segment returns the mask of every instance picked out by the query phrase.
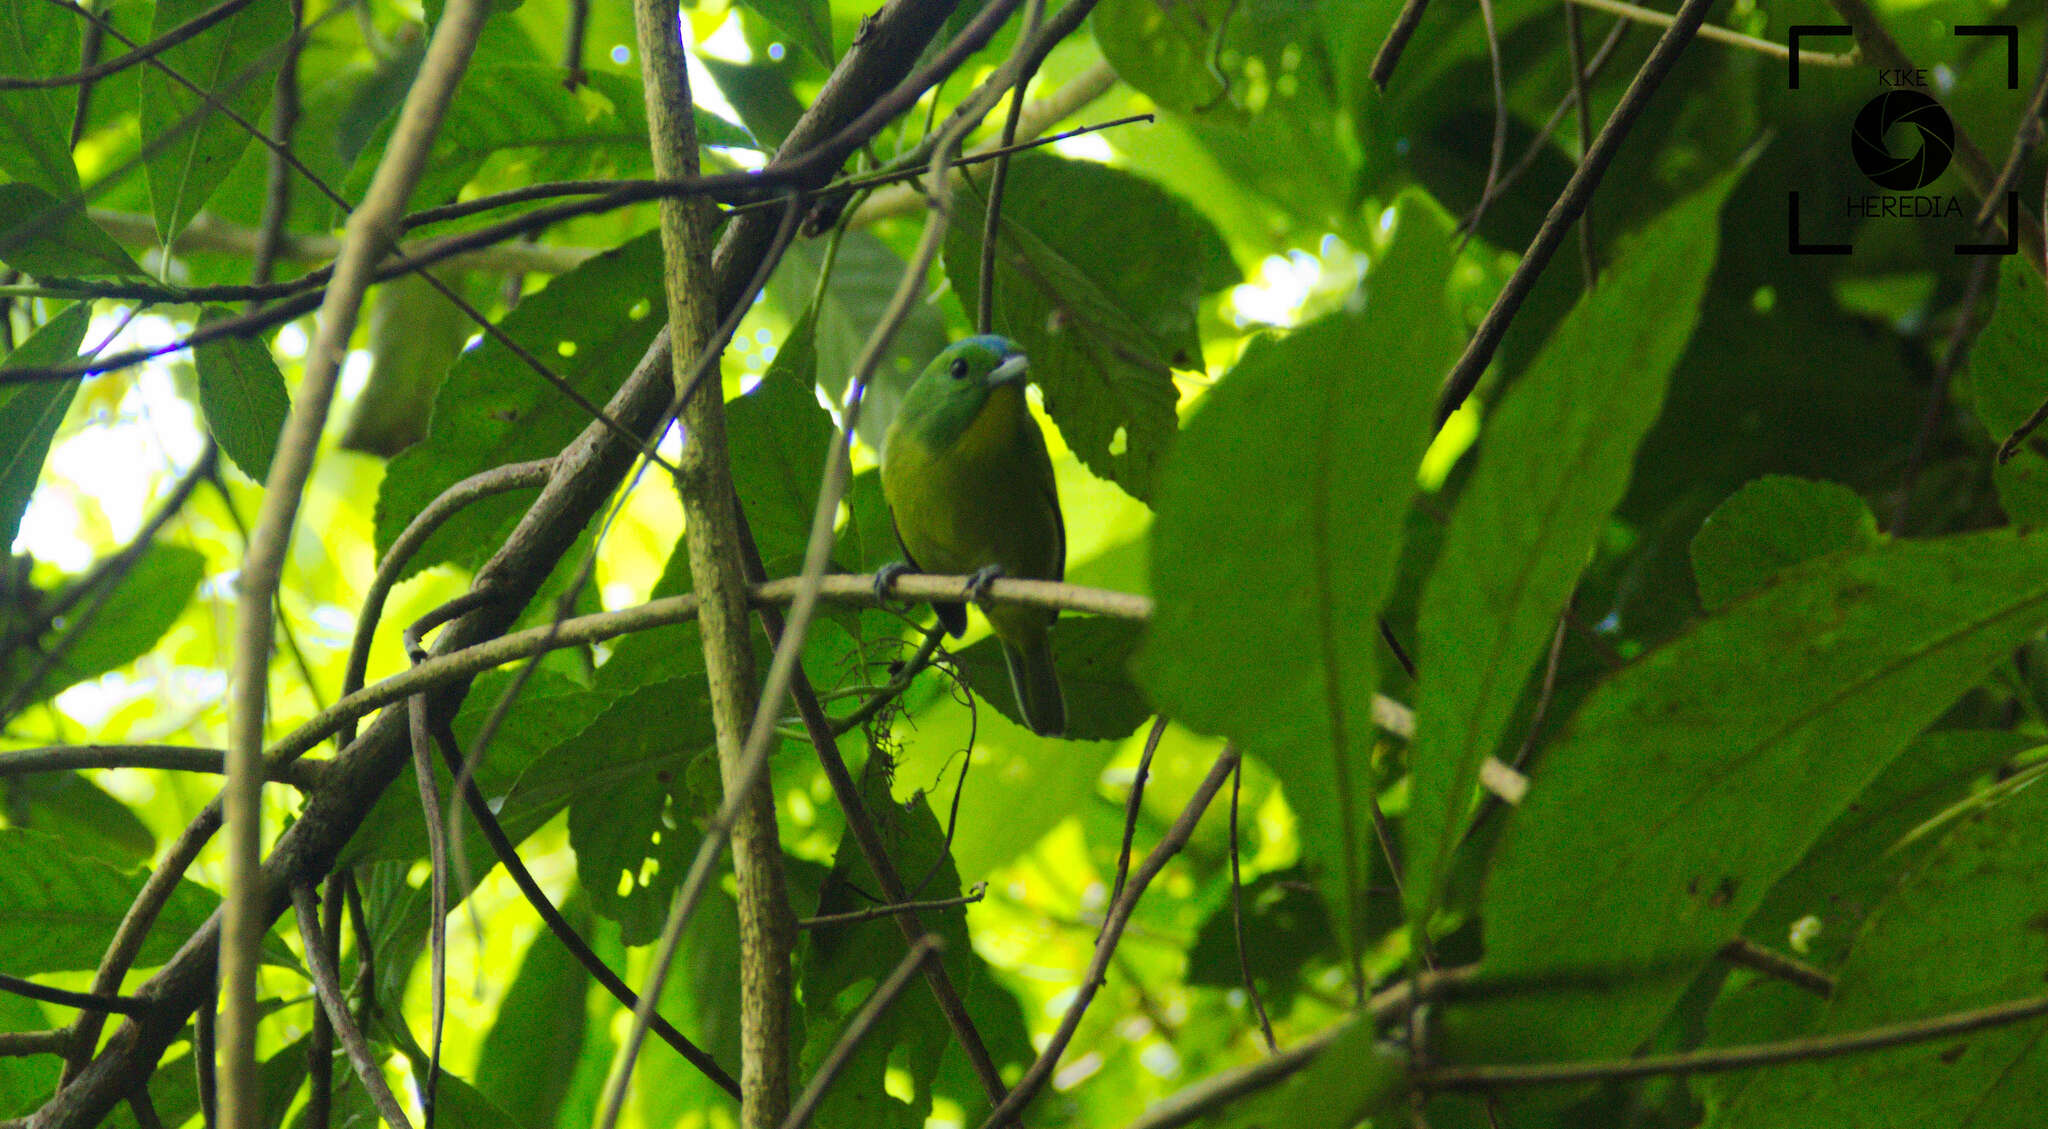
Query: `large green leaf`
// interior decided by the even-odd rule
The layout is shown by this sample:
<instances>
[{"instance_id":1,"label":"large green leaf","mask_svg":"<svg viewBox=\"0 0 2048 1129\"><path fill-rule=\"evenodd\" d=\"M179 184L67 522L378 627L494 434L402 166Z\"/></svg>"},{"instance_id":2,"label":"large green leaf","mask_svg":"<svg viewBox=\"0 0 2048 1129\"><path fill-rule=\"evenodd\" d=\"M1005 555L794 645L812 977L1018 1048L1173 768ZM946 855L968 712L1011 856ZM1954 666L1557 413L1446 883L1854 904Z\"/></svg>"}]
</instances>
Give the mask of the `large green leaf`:
<instances>
[{"instance_id":1,"label":"large green leaf","mask_svg":"<svg viewBox=\"0 0 2048 1129\"><path fill-rule=\"evenodd\" d=\"M1780 476L1767 476L1747 484L1710 513L1691 543L1691 556L1702 605L1711 612L1767 584L1788 566L1838 550L1867 547L1878 542L1877 521L1858 494L1838 484Z\"/></svg>"},{"instance_id":2,"label":"large green leaf","mask_svg":"<svg viewBox=\"0 0 2048 1129\"><path fill-rule=\"evenodd\" d=\"M194 351L200 402L209 428L228 457L252 479L265 482L278 439L291 408L284 381L265 341L231 335L199 346ZM211 306L200 323L233 316L232 311Z\"/></svg>"},{"instance_id":3,"label":"large green leaf","mask_svg":"<svg viewBox=\"0 0 2048 1129\"><path fill-rule=\"evenodd\" d=\"M2042 279L2015 256L2004 263L1999 279L1995 311L1973 348L1969 364L1975 411L1994 442L2002 442L2048 400L2048 298L2044 298ZM1994 468L1994 483L2005 512L2015 523L2033 526L2048 522L2048 455L2038 435L2018 449L2013 459Z\"/></svg>"},{"instance_id":4,"label":"large green leaf","mask_svg":"<svg viewBox=\"0 0 2048 1129\"><path fill-rule=\"evenodd\" d=\"M826 458L836 431L831 417L818 403L815 386L816 356L812 321L800 320L785 336L764 377L753 390L727 404L734 488L743 506L748 524L770 576L787 575L800 569L813 522Z\"/></svg>"},{"instance_id":5,"label":"large green leaf","mask_svg":"<svg viewBox=\"0 0 2048 1129\"><path fill-rule=\"evenodd\" d=\"M835 62L831 34L831 14L828 0L741 0L741 5L756 12L792 38L820 62L829 67Z\"/></svg>"},{"instance_id":6,"label":"large green leaf","mask_svg":"<svg viewBox=\"0 0 2048 1129\"><path fill-rule=\"evenodd\" d=\"M1443 296L1452 253L1441 214L1411 196L1401 203L1392 244L1366 279L1363 308L1335 313L1247 356L1205 399L1188 425L1164 482L1151 552L1152 588L1159 603L1137 672L1161 711L1198 731L1230 737L1273 769L1299 818L1303 857L1318 869L1328 903L1351 923L1366 867L1378 634L1374 621L1391 585L1418 464L1429 438L1434 395L1456 349Z\"/></svg>"},{"instance_id":7,"label":"large green leaf","mask_svg":"<svg viewBox=\"0 0 2048 1129\"><path fill-rule=\"evenodd\" d=\"M34 186L59 199L67 199L79 192L80 183L71 152L70 133L76 100L76 86L62 86L46 89L0 90L0 172L21 183ZM73 72L80 62L80 19L57 4L12 2L0 10L0 75L12 78L50 77ZM9 228L28 214L0 208Z\"/></svg>"},{"instance_id":8,"label":"large green leaf","mask_svg":"<svg viewBox=\"0 0 2048 1129\"><path fill-rule=\"evenodd\" d=\"M1188 205L1141 178L1100 164L1036 156L1013 161L1002 204L993 328L1025 348L1048 413L1083 464L1140 499L1149 499L1177 427L1174 369L1200 370L1203 356L1195 316L1200 296L1233 283L1238 276L1218 233ZM956 210L947 233L944 261L947 275L970 312L978 300L984 182L971 182L955 195Z\"/></svg>"},{"instance_id":9,"label":"large green leaf","mask_svg":"<svg viewBox=\"0 0 2048 1129\"><path fill-rule=\"evenodd\" d=\"M449 486L477 472L506 463L554 456L589 422L587 416L497 340L489 338L461 355L439 392L427 437L394 457L387 466L376 509L376 543L380 554L427 504ZM557 278L542 292L527 297L498 323L507 335L540 358L591 401L601 405L643 354L665 308L661 287L661 249L657 233L649 232ZM472 567L487 557L531 501L528 495L516 493L475 503L444 525L410 562L406 575L445 560Z\"/></svg>"},{"instance_id":10,"label":"large green leaf","mask_svg":"<svg viewBox=\"0 0 2048 1129\"><path fill-rule=\"evenodd\" d=\"M169 142L145 159L144 169L159 237L168 243L198 213L252 140L248 131L197 94L153 67L142 71L141 136ZM161 62L247 121L261 127L274 90L274 76L293 28L289 5L259 2L250 4L199 35L161 52ZM158 37L217 5L217 0L157 0L151 38Z\"/></svg>"},{"instance_id":11,"label":"large green leaf","mask_svg":"<svg viewBox=\"0 0 2048 1129\"><path fill-rule=\"evenodd\" d=\"M1418 626L1419 688L1409 810L1405 827L1412 865L1405 891L1412 915L1426 919L1461 838L1480 765L1498 743L1524 684L1549 646L1557 620L1628 481L1638 443L1659 415L1669 374L1685 350L1716 253L1719 208L1734 179L1724 178L1661 216L1569 315L1487 424L1478 461L1449 521L1440 555L1423 593Z\"/></svg>"},{"instance_id":12,"label":"large green leaf","mask_svg":"<svg viewBox=\"0 0 2048 1129\"><path fill-rule=\"evenodd\" d=\"M78 379L20 384L0 384L0 553L5 553L13 543L48 454L52 439L78 388ZM62 364L76 357L90 318L90 303L77 303L53 318L0 362L0 374L6 370Z\"/></svg>"},{"instance_id":13,"label":"large green leaf","mask_svg":"<svg viewBox=\"0 0 2048 1129\"><path fill-rule=\"evenodd\" d=\"M529 944L507 988L494 1023L482 1039L474 1081L478 1091L497 1107L521 1111L521 1123L532 1128L552 1126L575 1073L567 1065L577 1062L585 1046L588 1023L586 1001L591 985L590 976L559 940L543 931ZM593 922L586 902L574 896L561 906L563 917L582 935L589 936Z\"/></svg>"},{"instance_id":14,"label":"large green leaf","mask_svg":"<svg viewBox=\"0 0 2048 1129\"><path fill-rule=\"evenodd\" d=\"M1484 893L1485 982L1445 1015L1446 1053L1454 1061L1584 1058L1626 1053L1655 1028L1700 968L1734 935L1771 889L1912 737L2048 619L2048 547L2007 530L1878 548L1811 561L1624 670L1593 694L1535 768L1529 792L1506 828Z\"/></svg>"},{"instance_id":15,"label":"large green leaf","mask_svg":"<svg viewBox=\"0 0 2048 1129\"><path fill-rule=\"evenodd\" d=\"M125 870L68 852L62 841L30 830L0 827L0 946L9 975L93 969L147 877L146 872ZM141 949L137 967L159 965L215 911L219 897L187 879L176 885Z\"/></svg>"},{"instance_id":16,"label":"large green leaf","mask_svg":"<svg viewBox=\"0 0 2048 1129\"><path fill-rule=\"evenodd\" d=\"M70 204L33 185L24 183L0 184L0 233L0 261L21 272L42 278L142 277L144 273L127 253L86 215L81 205Z\"/></svg>"},{"instance_id":17,"label":"large green leaf","mask_svg":"<svg viewBox=\"0 0 2048 1129\"><path fill-rule=\"evenodd\" d=\"M35 688L31 701L47 698L74 684L94 679L120 668L149 652L190 603L204 575L206 559L200 552L181 546L158 543L150 546L88 621L80 619L96 597L88 597L68 618L57 625L64 655ZM0 677L5 683L28 675L35 665L28 655L17 653Z\"/></svg>"},{"instance_id":18,"label":"large green leaf","mask_svg":"<svg viewBox=\"0 0 2048 1129\"><path fill-rule=\"evenodd\" d=\"M1838 1034L2039 996L2048 959L2048 892L2040 878L2048 869L2048 788L2024 791L1960 824L1875 912L1857 940L1820 1025L1820 1034ZM1796 1109L1801 1129L1864 1129L1936 1125L1958 1129L2023 1129L2040 1121L2040 1095L2048 1090L2048 1025L2038 1019L2023 1024L1824 1062L1795 1064L1760 1074L1708 1123L1716 1129L1754 1129L1785 1124L1786 1111Z\"/></svg>"}]
</instances>

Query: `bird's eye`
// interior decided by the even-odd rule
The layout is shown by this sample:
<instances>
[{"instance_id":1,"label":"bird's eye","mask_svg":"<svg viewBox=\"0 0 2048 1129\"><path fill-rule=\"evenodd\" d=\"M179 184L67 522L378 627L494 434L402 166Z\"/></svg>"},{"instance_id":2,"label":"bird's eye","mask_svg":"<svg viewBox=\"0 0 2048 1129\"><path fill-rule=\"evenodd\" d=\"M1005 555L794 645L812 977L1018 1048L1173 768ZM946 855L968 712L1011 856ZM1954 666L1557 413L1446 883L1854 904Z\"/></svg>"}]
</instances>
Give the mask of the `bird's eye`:
<instances>
[{"instance_id":1,"label":"bird's eye","mask_svg":"<svg viewBox=\"0 0 2048 1129\"><path fill-rule=\"evenodd\" d=\"M964 358L956 358L950 365L948 371L950 376L956 380L965 378L968 373L968 364Z\"/></svg>"}]
</instances>

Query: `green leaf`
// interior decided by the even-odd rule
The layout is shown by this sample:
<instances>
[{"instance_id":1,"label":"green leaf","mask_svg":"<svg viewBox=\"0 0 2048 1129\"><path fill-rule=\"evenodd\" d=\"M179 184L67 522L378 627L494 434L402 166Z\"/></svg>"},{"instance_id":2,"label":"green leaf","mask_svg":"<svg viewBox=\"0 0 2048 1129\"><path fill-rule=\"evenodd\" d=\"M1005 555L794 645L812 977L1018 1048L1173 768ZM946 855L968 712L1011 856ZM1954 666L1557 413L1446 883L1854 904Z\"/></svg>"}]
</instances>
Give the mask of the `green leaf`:
<instances>
[{"instance_id":1,"label":"green leaf","mask_svg":"<svg viewBox=\"0 0 2048 1129\"><path fill-rule=\"evenodd\" d=\"M0 384L0 553L5 553L13 543L38 480L56 430L69 407L81 381L74 379L16 384ZM77 303L58 314L0 362L0 371L63 364L76 357L90 318L90 303Z\"/></svg>"},{"instance_id":2,"label":"green leaf","mask_svg":"<svg viewBox=\"0 0 2048 1129\"><path fill-rule=\"evenodd\" d=\"M1091 14L1091 27L1100 50L1121 79L1148 96L1163 109L1183 113L1216 111L1243 114L1230 100L1231 82L1219 64L1225 32L1240 0L1199 0L1189 3L1162 3L1158 0L1103 0Z\"/></svg>"},{"instance_id":3,"label":"green leaf","mask_svg":"<svg viewBox=\"0 0 2048 1129\"><path fill-rule=\"evenodd\" d=\"M1485 892L1486 981L1508 988L1450 1008L1445 1017L1447 1062L1591 1058L1626 1053L1655 1028L1695 975L1738 930L1770 890L1914 735L2048 620L2048 547L2006 531L1884 546L1809 562L1622 671L1594 692L1542 759L1502 838Z\"/></svg>"},{"instance_id":4,"label":"green leaf","mask_svg":"<svg viewBox=\"0 0 2048 1129\"><path fill-rule=\"evenodd\" d=\"M1246 883L1242 891L1245 965L1266 996L1267 1006L1276 1013L1284 1012L1298 990L1306 983L1304 970L1314 961L1335 961L1339 956L1335 932L1323 902L1310 888L1313 876L1298 866L1260 876ZM1236 915L1227 901L1204 920L1188 953L1187 984L1226 988L1240 988L1244 980L1238 957Z\"/></svg>"},{"instance_id":5,"label":"green leaf","mask_svg":"<svg viewBox=\"0 0 2048 1129\"><path fill-rule=\"evenodd\" d=\"M759 58L748 64L733 63L707 54L697 56L697 61L705 67L722 93L738 114L743 125L769 149L779 147L806 108L791 89L791 65Z\"/></svg>"},{"instance_id":6,"label":"green leaf","mask_svg":"<svg viewBox=\"0 0 2048 1129\"><path fill-rule=\"evenodd\" d=\"M151 545L94 615L80 627L72 626L92 603L90 598L57 627L64 633L51 645L63 648L63 657L33 691L31 702L48 698L68 687L120 669L150 651L190 603L204 575L206 557L195 550L181 546L159 543ZM7 674L13 677L26 676L33 666L18 654Z\"/></svg>"},{"instance_id":7,"label":"green leaf","mask_svg":"<svg viewBox=\"0 0 2048 1129\"><path fill-rule=\"evenodd\" d=\"M20 976L93 969L147 876L142 870L131 871L70 853L62 841L34 831L0 827L0 951L6 954L6 972ZM202 926L220 902L217 896L187 879L176 885L142 947L136 967L151 967L163 963L193 931Z\"/></svg>"},{"instance_id":8,"label":"green leaf","mask_svg":"<svg viewBox=\"0 0 2048 1129\"><path fill-rule=\"evenodd\" d=\"M56 1090L62 1066L60 1059L53 1055L0 1056L0 1117L24 1117L38 1109ZM38 1003L16 995L0 993L0 1032L26 1032L49 1029L56 1026Z\"/></svg>"},{"instance_id":9,"label":"green leaf","mask_svg":"<svg viewBox=\"0 0 2048 1129\"><path fill-rule=\"evenodd\" d=\"M123 867L147 865L155 854L156 840L149 828L125 805L99 787L82 772L37 773L0 781L0 800L12 826L39 831L65 842L73 853L92 857Z\"/></svg>"},{"instance_id":10,"label":"green leaf","mask_svg":"<svg viewBox=\"0 0 2048 1129\"><path fill-rule=\"evenodd\" d=\"M1035 156L1013 160L1002 206L993 329L1019 343L1031 358L1033 378L1043 390L1045 409L1083 464L1142 500L1149 500L1161 466L1176 434L1178 393L1170 372L1203 367L1196 304L1202 295L1236 282L1238 275L1219 234L1191 206L1135 175L1090 162ZM978 301L984 182L970 182L955 198L956 211L946 233L945 270L970 314Z\"/></svg>"},{"instance_id":11,"label":"green leaf","mask_svg":"<svg viewBox=\"0 0 2048 1129\"><path fill-rule=\"evenodd\" d=\"M1408 1092L1406 1061L1382 1047L1379 1033L1371 1022L1356 1021L1342 1032L1305 1068L1269 1094L1262 1096L1224 1123L1235 1126L1286 1126L1290 1129L1348 1129L1364 1120L1376 1126Z\"/></svg>"},{"instance_id":12,"label":"green leaf","mask_svg":"<svg viewBox=\"0 0 2048 1129\"><path fill-rule=\"evenodd\" d=\"M529 173L536 180L598 175L621 177L647 174L649 167L644 101L640 85L632 79L606 71L590 71L583 89L566 90L558 64L496 63L471 67L451 102L413 199L423 205L452 201L493 155L530 152ZM695 117L700 145L760 149L759 143L745 129L698 108ZM357 158L342 191L347 197L360 199L382 158L393 125L387 124Z\"/></svg>"},{"instance_id":13,"label":"green leaf","mask_svg":"<svg viewBox=\"0 0 2048 1129\"><path fill-rule=\"evenodd\" d=\"M2022 263L2007 262L2001 268L1994 315L1977 339L1968 362L1975 410L1994 443L2003 443L2037 409L2048 402L2048 298L2044 298L2041 279ZM2048 522L2048 451L2038 433L2007 463L1993 468L1993 480L2005 512L2015 524L2034 526Z\"/></svg>"},{"instance_id":14,"label":"green leaf","mask_svg":"<svg viewBox=\"0 0 2048 1129\"><path fill-rule=\"evenodd\" d=\"M423 508L449 486L477 472L507 463L553 456L588 424L588 417L499 342L489 337L460 356L438 395L427 437L388 462L376 509L376 542L380 555ZM649 232L555 279L544 291L526 297L498 323L507 335L540 358L592 402L602 404L643 355L666 304L661 289L661 250L657 232ZM526 510L531 497L519 492L475 503L444 525L422 548L406 569L406 576L446 560L471 568L481 563Z\"/></svg>"},{"instance_id":15,"label":"green leaf","mask_svg":"<svg viewBox=\"0 0 2048 1129\"><path fill-rule=\"evenodd\" d=\"M465 311L438 293L422 274L408 274L381 284L376 291L369 319L368 344L372 365L339 442L340 448L389 458L424 436L436 393L476 327ZM460 292L468 278L448 280Z\"/></svg>"},{"instance_id":16,"label":"green leaf","mask_svg":"<svg viewBox=\"0 0 2048 1129\"><path fill-rule=\"evenodd\" d=\"M144 273L125 250L85 215L82 205L67 204L38 187L24 183L0 184L0 216L10 217L0 229L0 261L23 273L45 279L66 278L144 277Z\"/></svg>"},{"instance_id":17,"label":"green leaf","mask_svg":"<svg viewBox=\"0 0 2048 1129\"><path fill-rule=\"evenodd\" d=\"M1347 923L1356 920L1370 830L1366 823L1378 636L1375 620L1392 582L1417 467L1428 440L1436 390L1457 349L1443 295L1452 255L1444 219L1429 206L1409 196L1400 204L1393 242L1366 280L1362 309L1338 312L1248 354L1204 400L1191 419L1165 479L1151 548L1152 588L1159 603L1136 671L1161 711L1197 731L1230 737L1274 770L1299 818L1302 857L1317 869L1330 906Z\"/></svg>"},{"instance_id":18,"label":"green leaf","mask_svg":"<svg viewBox=\"0 0 2048 1129\"><path fill-rule=\"evenodd\" d=\"M2048 790L2036 786L1958 825L1925 862L1879 907L1859 936L1818 1029L1821 1035L1845 1033L2039 996L2048 959L2048 896L2040 879L2048 869ZM1800 1125L1823 1129L1881 1124L1987 1129L2037 1124L2040 1094L2048 1090L2048 1053L2040 1020L1947 1039L1819 1062L1792 1064L1760 1074L1708 1123L1716 1129L1746 1129L1784 1124L1785 1110L1797 1109Z\"/></svg>"},{"instance_id":19,"label":"green leaf","mask_svg":"<svg viewBox=\"0 0 2048 1129\"><path fill-rule=\"evenodd\" d=\"M153 66L142 71L141 136L170 142L144 159L144 170L159 238L168 244L201 209L252 140L244 127ZM261 125L272 95L282 47L294 32L289 5L254 2L202 33L158 55L165 67L183 76L248 122ZM215 6L218 0L157 0L150 38L157 38Z\"/></svg>"},{"instance_id":20,"label":"green leaf","mask_svg":"<svg viewBox=\"0 0 2048 1129\"><path fill-rule=\"evenodd\" d=\"M1061 619L1053 632L1055 659L1067 705L1067 740L1119 740L1129 736L1153 715L1151 709L1129 674L1129 663L1137 650L1143 629L1134 621L1105 618L1068 616ZM1018 725L1024 725L998 641L991 635L953 655L963 675L981 698Z\"/></svg>"},{"instance_id":21,"label":"green leaf","mask_svg":"<svg viewBox=\"0 0 2048 1129\"><path fill-rule=\"evenodd\" d=\"M1413 876L1404 889L1412 920L1427 921L1462 836L1480 765L1499 742L1525 681L1550 646L1556 622L1627 484L1638 443L1658 417L1669 376L1686 348L1716 254L1719 208L1735 179L1728 177L1672 208L1646 231L1564 321L1488 423L1476 465L1450 520L1438 560L1423 590L1418 627L1419 682L1409 810L1405 828Z\"/></svg>"},{"instance_id":22,"label":"green leaf","mask_svg":"<svg viewBox=\"0 0 2048 1129\"><path fill-rule=\"evenodd\" d=\"M0 91L0 171L21 184L34 186L57 198L66 200L80 191L80 183L71 152L70 134L77 93L76 86ZM80 18L56 4L13 3L0 10L0 75L24 78L49 77L75 72L80 62ZM8 227L33 213L0 206L0 216L9 216ZM0 247L12 241L13 232L0 227Z\"/></svg>"},{"instance_id":23,"label":"green leaf","mask_svg":"<svg viewBox=\"0 0 2048 1129\"><path fill-rule=\"evenodd\" d=\"M225 453L248 476L259 483L266 480L276 445L291 406L282 375L264 341L233 335L201 345L193 351L201 405L208 427ZM200 319L200 324L235 316L231 310L210 306Z\"/></svg>"},{"instance_id":24,"label":"green leaf","mask_svg":"<svg viewBox=\"0 0 2048 1129\"><path fill-rule=\"evenodd\" d=\"M930 992L912 989L899 996L861 1045L818 1111L817 1125L920 1127L926 1122L941 1058L952 1055L950 1031ZM804 1037L801 1074L811 1075L839 1039L849 1021L904 956L902 936L895 921L876 919L856 924L808 930L801 977ZM907 882L921 888L924 899L946 899L961 893L961 879L946 851L946 837L928 802L920 796L907 805L890 802L884 757L870 756L860 786L892 860ZM815 912L822 915L867 909L878 886L851 835L844 836ZM947 945L941 957L956 986L974 985L992 975L970 947L964 907L923 913L920 920ZM975 1015L993 1056L1023 1045L1021 1023L1012 1007ZM908 1103L889 1093L883 1082L892 1066L905 1072L911 1093Z\"/></svg>"},{"instance_id":25,"label":"green leaf","mask_svg":"<svg viewBox=\"0 0 2048 1129\"><path fill-rule=\"evenodd\" d=\"M780 29L819 61L829 67L835 63L831 33L831 14L828 0L740 0L741 6L750 9Z\"/></svg>"},{"instance_id":26,"label":"green leaf","mask_svg":"<svg viewBox=\"0 0 2048 1129\"><path fill-rule=\"evenodd\" d=\"M500 1108L520 1110L525 1126L553 1126L574 1074L566 1065L577 1062L584 1050L588 1020L586 1001L592 981L582 966L555 937L542 930L528 946L498 1008L496 1020L482 1039L474 1084L483 1097ZM564 917L580 935L589 936L593 922L586 902L574 895L560 907Z\"/></svg>"},{"instance_id":27,"label":"green leaf","mask_svg":"<svg viewBox=\"0 0 2048 1129\"><path fill-rule=\"evenodd\" d=\"M1781 476L1768 476L1745 485L1710 513L1691 543L1691 557L1703 607L1715 612L1731 601L1764 587L1789 566L1839 550L1871 547L1880 540L1875 518L1858 494L1838 484Z\"/></svg>"},{"instance_id":28,"label":"green leaf","mask_svg":"<svg viewBox=\"0 0 2048 1129\"><path fill-rule=\"evenodd\" d=\"M831 417L817 401L815 387L816 356L811 320L797 322L785 336L764 377L753 390L727 404L733 483L770 577L798 571L809 540L824 466L836 430Z\"/></svg>"}]
</instances>

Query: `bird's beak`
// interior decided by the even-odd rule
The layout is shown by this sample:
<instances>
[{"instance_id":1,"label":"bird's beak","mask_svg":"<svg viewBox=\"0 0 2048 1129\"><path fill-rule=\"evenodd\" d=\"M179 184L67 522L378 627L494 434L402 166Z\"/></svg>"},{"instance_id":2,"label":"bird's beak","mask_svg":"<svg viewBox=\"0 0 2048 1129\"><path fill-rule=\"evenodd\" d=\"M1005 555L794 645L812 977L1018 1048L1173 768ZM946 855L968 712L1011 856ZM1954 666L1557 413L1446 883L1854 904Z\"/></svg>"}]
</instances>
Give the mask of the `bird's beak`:
<instances>
[{"instance_id":1,"label":"bird's beak","mask_svg":"<svg viewBox=\"0 0 2048 1129\"><path fill-rule=\"evenodd\" d=\"M1019 352L1011 355L990 371L985 380L985 384L991 388L1007 384L1023 385L1029 369L1028 358Z\"/></svg>"}]
</instances>

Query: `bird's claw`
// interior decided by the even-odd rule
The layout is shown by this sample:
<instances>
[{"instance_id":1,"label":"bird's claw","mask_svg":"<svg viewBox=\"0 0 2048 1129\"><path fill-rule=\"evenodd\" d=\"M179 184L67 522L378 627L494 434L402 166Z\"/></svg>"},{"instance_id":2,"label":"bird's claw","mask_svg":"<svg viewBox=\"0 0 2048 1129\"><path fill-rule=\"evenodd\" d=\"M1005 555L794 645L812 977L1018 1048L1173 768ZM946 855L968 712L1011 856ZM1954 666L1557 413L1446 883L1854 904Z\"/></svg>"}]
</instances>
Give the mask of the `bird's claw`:
<instances>
[{"instance_id":1,"label":"bird's claw","mask_svg":"<svg viewBox=\"0 0 2048 1129\"><path fill-rule=\"evenodd\" d=\"M991 564L977 570L969 576L965 585L965 592L968 598L978 604L985 605L993 582L1005 575L1002 566Z\"/></svg>"},{"instance_id":2,"label":"bird's claw","mask_svg":"<svg viewBox=\"0 0 2048 1129\"><path fill-rule=\"evenodd\" d=\"M873 578L873 590L879 603L885 606L891 602L896 581L901 577L914 571L908 563L903 561L894 561L877 568Z\"/></svg>"}]
</instances>

